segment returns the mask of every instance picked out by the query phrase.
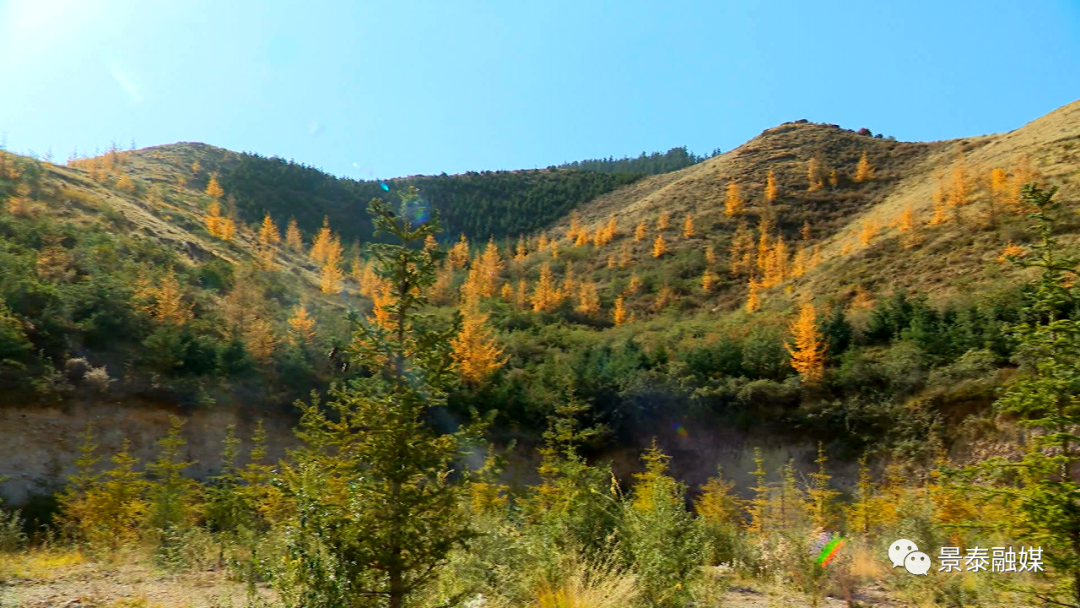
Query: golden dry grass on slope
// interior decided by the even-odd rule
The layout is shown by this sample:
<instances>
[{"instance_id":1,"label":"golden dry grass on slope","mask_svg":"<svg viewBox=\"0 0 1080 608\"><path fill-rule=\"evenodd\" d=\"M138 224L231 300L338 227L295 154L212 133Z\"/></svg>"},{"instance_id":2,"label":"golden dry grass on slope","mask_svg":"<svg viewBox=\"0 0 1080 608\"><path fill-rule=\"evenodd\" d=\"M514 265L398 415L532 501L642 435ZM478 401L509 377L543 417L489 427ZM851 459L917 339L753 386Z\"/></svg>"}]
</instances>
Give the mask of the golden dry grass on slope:
<instances>
[{"instance_id":1,"label":"golden dry grass on slope","mask_svg":"<svg viewBox=\"0 0 1080 608\"><path fill-rule=\"evenodd\" d=\"M1024 238L1025 216L1007 213L992 230L985 222L985 180L993 166L1011 170L1025 161L1045 177L1045 183L1062 186L1058 198L1069 210L1080 189L1080 102L1074 102L1009 133L929 143L898 142L862 135L830 125L792 122L770 129L734 150L674 173L651 177L593 200L578 210L583 227L591 231L614 215L621 235L629 235L642 220L649 225L649 237L634 246L634 265L640 269L653 264L648 251L654 237L656 218L666 212L673 226L664 233L669 252L712 244L722 260L732 234L742 220L754 228L763 209L765 178L770 169L776 173L780 194L771 207L788 242L792 243L804 221L810 224L825 263L804 277L789 282L783 287L793 298L805 293L846 297L859 285L879 293L901 287L930 292L934 297L945 298L1008 284L1016 279L1015 271L994 262L1006 242ZM972 203L962 209L960 219L941 226L925 227L932 214L934 192L942 176L946 180L961 157L973 189ZM902 248L895 225L902 211L910 208L921 233L923 244L909 249ZM807 165L811 157L837 172L837 184L808 192ZM740 183L747 210L737 218L723 215L726 186L731 180ZM873 180L854 184L857 163L864 151L875 171ZM679 236L684 215L693 214L697 235L689 240ZM860 243L859 232L868 224L877 228L869 244ZM570 224L568 218L554 225L548 234L561 236ZM733 293L731 289L716 301L730 307ZM1066 234L1080 229L1067 220L1060 226ZM736 283L733 291L742 294L745 288Z\"/></svg>"},{"instance_id":2,"label":"golden dry grass on slope","mask_svg":"<svg viewBox=\"0 0 1080 608\"><path fill-rule=\"evenodd\" d=\"M239 224L235 237L228 242L213 237L207 232L204 221L206 209L212 199L204 193L211 171L237 158L233 152L198 143L181 143L138 150L117 152L114 162L107 162L108 154L63 165L41 162L44 188L56 194L34 203L32 212L47 214L79 224L98 222L105 216L122 229L162 244L174 250L190 263L198 263L217 258L230 263L249 261L255 257L257 227ZM295 255L282 248L278 255L278 263L302 277L311 285L317 285L318 277L305 257ZM120 180L126 178L134 187L126 189L120 186ZM222 202L228 214L228 200ZM197 161L199 166L197 171L192 167Z\"/></svg>"}]
</instances>

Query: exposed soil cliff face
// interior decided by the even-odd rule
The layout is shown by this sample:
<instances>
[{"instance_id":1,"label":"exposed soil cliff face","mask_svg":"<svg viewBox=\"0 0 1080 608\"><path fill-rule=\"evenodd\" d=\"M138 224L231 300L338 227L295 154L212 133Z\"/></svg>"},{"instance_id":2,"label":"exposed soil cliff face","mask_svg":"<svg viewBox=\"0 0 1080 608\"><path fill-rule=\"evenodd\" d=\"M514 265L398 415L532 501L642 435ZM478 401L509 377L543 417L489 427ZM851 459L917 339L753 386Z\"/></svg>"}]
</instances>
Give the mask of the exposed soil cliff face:
<instances>
[{"instance_id":1,"label":"exposed soil cliff face","mask_svg":"<svg viewBox=\"0 0 1080 608\"><path fill-rule=\"evenodd\" d=\"M106 467L109 458L120 449L125 438L130 440L133 453L145 463L156 456L155 442L168 432L171 414L178 414L187 421L183 434L188 442L184 458L197 462L187 471L190 476L204 479L217 473L220 467L220 453L227 426L234 423L244 443L241 461L245 463L257 417L248 412L226 409L209 409L184 412L140 402L121 404L96 404L92 406L0 408L0 477L9 476L0 486L0 494L6 501L17 505L38 494L52 493L62 487L66 476L73 472L81 437L89 423L93 423L98 434L99 453ZM264 419L268 436L269 458L275 461L284 456L284 450L297 444L291 429L295 421L282 415Z\"/></svg>"}]
</instances>

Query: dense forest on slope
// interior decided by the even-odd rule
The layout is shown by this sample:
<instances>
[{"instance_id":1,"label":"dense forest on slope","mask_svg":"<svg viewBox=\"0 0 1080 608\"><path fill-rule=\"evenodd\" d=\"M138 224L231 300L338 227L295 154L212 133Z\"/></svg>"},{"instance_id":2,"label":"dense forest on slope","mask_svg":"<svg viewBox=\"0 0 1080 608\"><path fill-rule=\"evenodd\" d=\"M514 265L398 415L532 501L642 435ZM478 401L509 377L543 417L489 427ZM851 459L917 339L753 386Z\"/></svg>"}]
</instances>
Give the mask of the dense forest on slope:
<instances>
[{"instance_id":1,"label":"dense forest on slope","mask_svg":"<svg viewBox=\"0 0 1080 608\"><path fill-rule=\"evenodd\" d=\"M246 222L258 222L266 212L283 222L294 215L302 229L313 233L327 215L346 241L371 239L371 225L363 210L370 199L385 195L384 184L397 190L412 185L419 188L425 200L442 214L445 223L443 239L449 240L462 233L474 239L501 238L535 231L562 217L578 205L638 179L642 174L623 171L607 172L562 169L472 172L456 175L418 176L380 181L359 181L334 177L312 167L275 157L267 158L252 154L241 154L236 162L224 164L220 170L220 181L226 193L234 198L237 214Z\"/></svg>"},{"instance_id":2,"label":"dense forest on slope","mask_svg":"<svg viewBox=\"0 0 1080 608\"><path fill-rule=\"evenodd\" d=\"M618 159L612 157L569 162L557 166L557 168L610 173L632 173L646 175L655 175L680 170L721 154L717 148L708 156L700 156L688 151L685 146L671 148L667 153L656 152L646 155L645 151L637 158L625 157Z\"/></svg>"}]
</instances>

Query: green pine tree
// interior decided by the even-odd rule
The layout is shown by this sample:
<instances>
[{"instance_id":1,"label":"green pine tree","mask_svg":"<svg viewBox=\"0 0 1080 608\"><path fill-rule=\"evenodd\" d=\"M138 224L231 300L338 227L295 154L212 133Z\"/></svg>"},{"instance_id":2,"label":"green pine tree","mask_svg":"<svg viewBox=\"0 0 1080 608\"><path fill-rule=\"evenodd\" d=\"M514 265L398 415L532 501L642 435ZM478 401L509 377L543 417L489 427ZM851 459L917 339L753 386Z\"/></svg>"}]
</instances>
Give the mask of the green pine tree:
<instances>
[{"instance_id":1,"label":"green pine tree","mask_svg":"<svg viewBox=\"0 0 1080 608\"><path fill-rule=\"evenodd\" d=\"M1040 278L1030 286L1023 321L1011 327L1021 369L1018 379L1008 384L996 405L998 411L1032 430L1022 460L1013 462L993 458L967 473L1005 481L988 492L1003 502L1012 517L1001 523L1013 539L1042 548L1047 572L1058 576L1061 583L1053 590L1031 590L1043 601L1057 605L1080 606L1080 484L1076 482L1080 460L1080 438L1075 430L1080 427L1080 320L1068 317L1080 302L1080 292L1072 283L1077 276L1078 259L1062 255L1054 231L1053 213L1059 206L1052 200L1057 188L1045 190L1029 183L1023 190L1024 201L1035 210L1031 215L1039 240L1032 248L1034 255L1012 260L1018 265L1042 269Z\"/></svg>"},{"instance_id":2,"label":"green pine tree","mask_svg":"<svg viewBox=\"0 0 1080 608\"><path fill-rule=\"evenodd\" d=\"M158 457L146 466L147 472L152 476L153 482L149 487L148 498L150 502L150 510L148 514L148 522L151 528L159 530L182 527L188 524L192 514L192 503L199 484L183 475L183 471L196 463L182 459L182 452L187 443L181 434L186 421L174 415L170 417L170 429L166 436L156 441L160 451Z\"/></svg>"},{"instance_id":3,"label":"green pine tree","mask_svg":"<svg viewBox=\"0 0 1080 608\"><path fill-rule=\"evenodd\" d=\"M411 596L430 582L451 551L474 538L464 511L465 480L451 480L451 473L466 444L476 438L484 423L474 423L454 433L441 433L427 422L430 409L444 404L446 392L454 378L448 345L459 323L439 329L430 317L417 312L426 304L426 289L433 284L441 251L423 249L424 239L439 232L438 219L419 220L422 202L413 189L403 197L397 214L382 200L373 200L368 209L378 230L395 238L400 244L370 244L377 275L391 287L390 301L383 305L390 321L371 324L357 319L349 351L353 364L367 373L331 389L329 402L324 405L315 395L310 403L301 403L302 415L297 434L304 444L295 454L296 464L284 468L281 485L296 505L296 514L288 523L288 560L276 580L283 601L289 606L385 606L401 608Z\"/></svg>"}]
</instances>

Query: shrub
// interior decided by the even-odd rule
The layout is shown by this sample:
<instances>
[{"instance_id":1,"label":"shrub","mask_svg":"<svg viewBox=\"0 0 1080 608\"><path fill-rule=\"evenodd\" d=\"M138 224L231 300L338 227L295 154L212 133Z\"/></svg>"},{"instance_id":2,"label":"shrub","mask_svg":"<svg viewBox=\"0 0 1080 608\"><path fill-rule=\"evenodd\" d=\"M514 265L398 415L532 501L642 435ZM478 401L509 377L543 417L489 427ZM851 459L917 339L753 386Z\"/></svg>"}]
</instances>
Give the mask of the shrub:
<instances>
[{"instance_id":1,"label":"shrub","mask_svg":"<svg viewBox=\"0 0 1080 608\"><path fill-rule=\"evenodd\" d=\"M100 393L107 393L110 386L115 380L110 377L105 366L99 367L91 367L83 376L83 380L96 391Z\"/></svg>"},{"instance_id":2,"label":"shrub","mask_svg":"<svg viewBox=\"0 0 1080 608\"><path fill-rule=\"evenodd\" d=\"M26 534L23 532L24 524L19 511L8 511L0 508L0 552L12 552L17 551L23 548L27 540Z\"/></svg>"}]
</instances>

